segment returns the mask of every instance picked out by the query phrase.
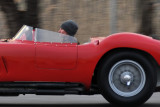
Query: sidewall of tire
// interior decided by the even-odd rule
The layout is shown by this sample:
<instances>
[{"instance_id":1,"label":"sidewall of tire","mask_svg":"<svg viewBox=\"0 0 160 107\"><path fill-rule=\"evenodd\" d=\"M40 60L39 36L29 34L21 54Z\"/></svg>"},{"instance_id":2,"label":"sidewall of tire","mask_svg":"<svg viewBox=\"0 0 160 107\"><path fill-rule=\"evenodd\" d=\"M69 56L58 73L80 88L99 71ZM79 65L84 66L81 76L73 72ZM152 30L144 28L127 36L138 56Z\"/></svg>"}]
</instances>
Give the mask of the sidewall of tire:
<instances>
[{"instance_id":1,"label":"sidewall of tire","mask_svg":"<svg viewBox=\"0 0 160 107\"><path fill-rule=\"evenodd\" d=\"M152 65L143 55L134 52L130 52L126 51L128 52L121 52L117 54L111 56L105 60L98 75L98 84L102 93L102 94L110 103L118 105L120 104L123 105L138 105L142 104L149 99L151 95L152 95L154 90L156 86L156 74ZM117 94L112 90L109 84L108 77L111 67L117 62L123 60L132 60L140 64L144 70L146 75L146 82L143 89L137 95L129 97L124 97Z\"/></svg>"}]
</instances>

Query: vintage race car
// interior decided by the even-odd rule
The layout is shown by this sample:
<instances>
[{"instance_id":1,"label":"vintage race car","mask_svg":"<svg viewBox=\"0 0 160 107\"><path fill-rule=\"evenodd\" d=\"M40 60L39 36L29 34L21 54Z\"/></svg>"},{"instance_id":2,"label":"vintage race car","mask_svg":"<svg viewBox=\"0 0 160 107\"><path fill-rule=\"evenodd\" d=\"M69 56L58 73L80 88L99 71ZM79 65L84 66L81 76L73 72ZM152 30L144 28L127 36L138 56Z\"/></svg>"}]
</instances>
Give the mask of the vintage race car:
<instances>
[{"instance_id":1,"label":"vintage race car","mask_svg":"<svg viewBox=\"0 0 160 107\"><path fill-rule=\"evenodd\" d=\"M102 94L106 100L112 104L119 105L139 105L145 103L151 96L154 92L159 91L160 81L159 67L160 63L160 41L144 35L133 33L118 33L105 37L90 38L90 42L82 44L77 44L77 39L71 36L65 35L50 31L32 27L24 25L20 30L15 36L14 38L6 42L2 41L0 43L0 96L15 96L21 94L51 95L61 95L70 94L87 95Z\"/></svg>"}]
</instances>

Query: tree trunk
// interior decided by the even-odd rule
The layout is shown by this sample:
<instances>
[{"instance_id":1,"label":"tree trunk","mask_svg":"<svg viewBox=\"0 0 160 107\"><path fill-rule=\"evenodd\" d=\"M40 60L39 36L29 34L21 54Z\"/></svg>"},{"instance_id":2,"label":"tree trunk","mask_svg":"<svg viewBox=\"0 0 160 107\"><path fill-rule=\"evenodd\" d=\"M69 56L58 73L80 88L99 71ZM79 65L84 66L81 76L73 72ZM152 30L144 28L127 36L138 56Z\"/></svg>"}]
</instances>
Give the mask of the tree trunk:
<instances>
[{"instance_id":1,"label":"tree trunk","mask_svg":"<svg viewBox=\"0 0 160 107\"><path fill-rule=\"evenodd\" d=\"M25 18L26 20L25 21L26 25L37 27L38 27L38 22L39 24L38 19L38 12L39 14L38 9L38 2L40 1L36 0L28 0L26 1L27 5L27 10L25 15L26 17Z\"/></svg>"},{"instance_id":2,"label":"tree trunk","mask_svg":"<svg viewBox=\"0 0 160 107\"><path fill-rule=\"evenodd\" d=\"M27 7L27 11L18 11L16 3L15 4L14 0L0 0L0 7L3 12L4 12L7 22L8 27L10 31L9 34L10 35L9 38L12 38L24 24L31 26L33 26L37 27L38 25L38 0L26 0Z\"/></svg>"},{"instance_id":3,"label":"tree trunk","mask_svg":"<svg viewBox=\"0 0 160 107\"><path fill-rule=\"evenodd\" d=\"M0 7L1 9L5 14L6 19L8 27L10 31L9 34L9 38L13 37L16 33L20 27L19 20L19 11L17 11L17 9L16 5L13 0L0 0Z\"/></svg>"},{"instance_id":4,"label":"tree trunk","mask_svg":"<svg viewBox=\"0 0 160 107\"><path fill-rule=\"evenodd\" d=\"M152 36L154 34L153 19L153 15L154 7L152 2L151 1L153 0L138 0L138 6L139 16L141 21L139 31L138 32L142 34L149 35L147 36Z\"/></svg>"}]
</instances>

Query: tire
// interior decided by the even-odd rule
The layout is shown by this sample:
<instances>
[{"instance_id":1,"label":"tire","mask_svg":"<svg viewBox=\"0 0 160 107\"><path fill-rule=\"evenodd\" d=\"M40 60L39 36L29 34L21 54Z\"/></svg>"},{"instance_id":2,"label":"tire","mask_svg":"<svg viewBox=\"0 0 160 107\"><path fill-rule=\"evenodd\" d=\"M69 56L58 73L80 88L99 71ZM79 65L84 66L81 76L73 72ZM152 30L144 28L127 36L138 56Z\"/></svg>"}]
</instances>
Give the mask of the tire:
<instances>
[{"instance_id":1,"label":"tire","mask_svg":"<svg viewBox=\"0 0 160 107\"><path fill-rule=\"evenodd\" d=\"M156 73L153 66L147 59L147 58L140 54L133 51L123 51L125 52L120 52L109 57L105 58L105 60L101 67L100 71L98 74L98 85L100 89L100 91L104 98L107 100L112 104L116 105L129 106L135 106L140 105L147 101L151 96L153 93L155 89L157 80L156 79Z\"/></svg>"}]
</instances>

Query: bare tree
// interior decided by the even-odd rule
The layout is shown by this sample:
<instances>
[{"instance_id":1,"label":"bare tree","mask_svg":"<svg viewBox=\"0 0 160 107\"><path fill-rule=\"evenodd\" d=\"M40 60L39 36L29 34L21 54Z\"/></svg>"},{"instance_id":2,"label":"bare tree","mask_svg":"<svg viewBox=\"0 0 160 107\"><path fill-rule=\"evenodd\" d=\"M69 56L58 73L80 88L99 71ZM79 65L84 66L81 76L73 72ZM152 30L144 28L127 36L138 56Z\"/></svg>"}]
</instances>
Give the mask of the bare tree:
<instances>
[{"instance_id":1,"label":"bare tree","mask_svg":"<svg viewBox=\"0 0 160 107\"><path fill-rule=\"evenodd\" d=\"M38 0L27 0L26 2L27 6L27 10L25 11L19 11L17 7L17 4L13 1L15 0L0 0L0 7L3 12L4 12L7 22L8 27L10 31L10 33L8 34L10 34L9 38L12 38L20 28L22 25L27 24L25 25L36 26L34 27L38 26Z\"/></svg>"},{"instance_id":2,"label":"bare tree","mask_svg":"<svg viewBox=\"0 0 160 107\"><path fill-rule=\"evenodd\" d=\"M154 34L153 19L154 6L153 5L152 0L138 0L138 8L140 21L141 21L139 30L138 32L142 34L144 34L150 36Z\"/></svg>"},{"instance_id":3,"label":"bare tree","mask_svg":"<svg viewBox=\"0 0 160 107\"><path fill-rule=\"evenodd\" d=\"M38 19L38 13L39 13L38 9L39 11L38 4L40 0L26 0L27 8L26 14L25 15L25 19L24 17L25 21L25 24L36 27L38 27L39 20Z\"/></svg>"}]
</instances>

